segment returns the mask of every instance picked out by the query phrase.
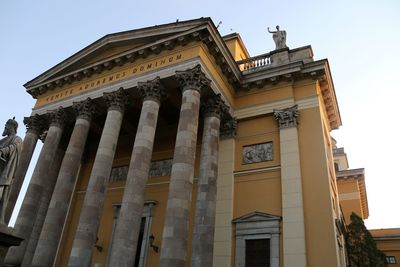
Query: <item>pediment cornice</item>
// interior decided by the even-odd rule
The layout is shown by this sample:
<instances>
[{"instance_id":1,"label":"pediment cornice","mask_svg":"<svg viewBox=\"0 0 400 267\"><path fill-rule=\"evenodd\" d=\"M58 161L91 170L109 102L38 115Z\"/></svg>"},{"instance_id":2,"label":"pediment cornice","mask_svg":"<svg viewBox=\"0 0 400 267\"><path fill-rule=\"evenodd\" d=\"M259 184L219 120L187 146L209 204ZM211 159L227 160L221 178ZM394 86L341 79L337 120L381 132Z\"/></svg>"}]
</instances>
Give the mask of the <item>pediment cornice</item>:
<instances>
[{"instance_id":1,"label":"pediment cornice","mask_svg":"<svg viewBox=\"0 0 400 267\"><path fill-rule=\"evenodd\" d=\"M247 222L264 221L277 220L281 220L281 216L279 216L263 212L255 211L249 213L232 220L233 223L243 223Z\"/></svg>"},{"instance_id":2,"label":"pediment cornice","mask_svg":"<svg viewBox=\"0 0 400 267\"><path fill-rule=\"evenodd\" d=\"M239 69L212 21L208 18L184 22L180 22L131 31L107 35L62 62L24 85L29 93L35 98L47 92L79 80L90 77L94 74L99 74L106 70L110 70L117 66L122 66L127 63L131 63L139 59L146 58L151 55L158 54L165 50L172 50L179 45L184 46L193 41L202 42L206 45L210 53L215 59L218 64L232 86L237 87L241 74ZM146 44L118 54L61 75L57 75L68 67L104 46L121 42L133 41L139 34L143 39L143 36L158 36L155 41Z\"/></svg>"}]
</instances>

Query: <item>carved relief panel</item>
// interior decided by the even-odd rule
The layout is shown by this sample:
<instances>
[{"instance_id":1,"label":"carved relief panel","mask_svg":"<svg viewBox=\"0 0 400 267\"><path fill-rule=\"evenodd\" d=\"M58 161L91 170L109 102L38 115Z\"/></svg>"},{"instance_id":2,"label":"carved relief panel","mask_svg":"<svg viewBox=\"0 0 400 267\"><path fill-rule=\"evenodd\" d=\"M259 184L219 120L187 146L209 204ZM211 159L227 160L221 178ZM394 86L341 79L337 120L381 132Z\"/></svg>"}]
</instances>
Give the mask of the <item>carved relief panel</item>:
<instances>
[{"instance_id":1,"label":"carved relief panel","mask_svg":"<svg viewBox=\"0 0 400 267\"><path fill-rule=\"evenodd\" d=\"M242 163L245 164L256 163L265 161L269 161L273 160L273 143L271 142L267 142L265 143L257 144L245 146L243 146L242 155Z\"/></svg>"}]
</instances>

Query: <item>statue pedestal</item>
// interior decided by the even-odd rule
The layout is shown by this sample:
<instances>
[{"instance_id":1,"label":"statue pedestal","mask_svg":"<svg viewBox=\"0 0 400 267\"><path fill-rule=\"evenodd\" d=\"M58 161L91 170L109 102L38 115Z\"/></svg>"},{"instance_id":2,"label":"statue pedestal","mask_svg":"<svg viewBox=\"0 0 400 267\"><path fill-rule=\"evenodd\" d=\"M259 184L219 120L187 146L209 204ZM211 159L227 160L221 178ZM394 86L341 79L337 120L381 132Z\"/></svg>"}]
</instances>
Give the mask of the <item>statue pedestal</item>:
<instances>
[{"instance_id":1,"label":"statue pedestal","mask_svg":"<svg viewBox=\"0 0 400 267\"><path fill-rule=\"evenodd\" d=\"M13 232L12 228L10 228L3 224L0 224L0 266L3 266L3 262L6 255L10 246L18 246L23 240L23 238L16 236Z\"/></svg>"},{"instance_id":2,"label":"statue pedestal","mask_svg":"<svg viewBox=\"0 0 400 267\"><path fill-rule=\"evenodd\" d=\"M281 49L275 50L270 52L272 66L276 66L288 64L290 63L289 54L289 48L283 48Z\"/></svg>"}]
</instances>

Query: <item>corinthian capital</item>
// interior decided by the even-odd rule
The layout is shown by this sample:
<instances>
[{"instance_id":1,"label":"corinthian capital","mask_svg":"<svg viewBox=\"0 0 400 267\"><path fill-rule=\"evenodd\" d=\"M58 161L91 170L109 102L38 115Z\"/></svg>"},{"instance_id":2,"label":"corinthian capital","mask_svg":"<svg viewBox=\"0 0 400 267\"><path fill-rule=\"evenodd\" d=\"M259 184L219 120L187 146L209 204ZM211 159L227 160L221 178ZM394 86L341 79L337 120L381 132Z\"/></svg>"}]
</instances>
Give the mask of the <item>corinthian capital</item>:
<instances>
[{"instance_id":1,"label":"corinthian capital","mask_svg":"<svg viewBox=\"0 0 400 267\"><path fill-rule=\"evenodd\" d=\"M50 121L50 125L56 126L62 128L65 124L66 123L68 118L65 110L63 107L59 107L58 109L49 114Z\"/></svg>"},{"instance_id":2,"label":"corinthian capital","mask_svg":"<svg viewBox=\"0 0 400 267\"><path fill-rule=\"evenodd\" d=\"M283 109L278 110L274 110L274 116L278 123L279 128L282 129L292 127L297 127L298 123L297 119L299 114L298 111L298 107L296 104L295 106Z\"/></svg>"},{"instance_id":3,"label":"corinthian capital","mask_svg":"<svg viewBox=\"0 0 400 267\"><path fill-rule=\"evenodd\" d=\"M201 66L197 64L194 68L185 70L186 71L176 71L176 78L178 81L180 85L182 92L186 90L195 90L199 92L201 94L204 89L210 86L210 81L201 70Z\"/></svg>"},{"instance_id":4,"label":"corinthian capital","mask_svg":"<svg viewBox=\"0 0 400 267\"><path fill-rule=\"evenodd\" d=\"M47 126L47 122L46 119L42 116L40 116L37 114L34 115L29 117L24 117L23 123L24 123L27 129L27 132L32 132L38 135L41 135L43 131L46 127Z\"/></svg>"},{"instance_id":5,"label":"corinthian capital","mask_svg":"<svg viewBox=\"0 0 400 267\"><path fill-rule=\"evenodd\" d=\"M87 99L80 102L74 102L73 104L73 108L76 114L77 114L77 118L81 118L89 121L91 120L96 111L96 107L91 98L87 98Z\"/></svg>"},{"instance_id":6,"label":"corinthian capital","mask_svg":"<svg viewBox=\"0 0 400 267\"><path fill-rule=\"evenodd\" d=\"M142 97L143 101L148 100L153 100L159 102L159 103L167 97L167 93L160 80L160 77L156 77L155 79L145 82L139 82L138 85L138 92L141 97Z\"/></svg>"},{"instance_id":7,"label":"corinthian capital","mask_svg":"<svg viewBox=\"0 0 400 267\"><path fill-rule=\"evenodd\" d=\"M237 122L236 118L230 118L222 121L220 127L220 137L223 138L233 138L236 136Z\"/></svg>"},{"instance_id":8,"label":"corinthian capital","mask_svg":"<svg viewBox=\"0 0 400 267\"><path fill-rule=\"evenodd\" d=\"M110 110L117 110L123 112L125 108L128 103L128 98L123 88L122 87L117 90L117 91L106 93L103 94L103 97L107 103L109 111Z\"/></svg>"},{"instance_id":9,"label":"corinthian capital","mask_svg":"<svg viewBox=\"0 0 400 267\"><path fill-rule=\"evenodd\" d=\"M202 104L202 113L203 111L205 117L213 116L216 117L221 118L221 114L222 115L228 111L228 107L221 98L221 94L217 94L210 97L206 98L204 102Z\"/></svg>"}]
</instances>

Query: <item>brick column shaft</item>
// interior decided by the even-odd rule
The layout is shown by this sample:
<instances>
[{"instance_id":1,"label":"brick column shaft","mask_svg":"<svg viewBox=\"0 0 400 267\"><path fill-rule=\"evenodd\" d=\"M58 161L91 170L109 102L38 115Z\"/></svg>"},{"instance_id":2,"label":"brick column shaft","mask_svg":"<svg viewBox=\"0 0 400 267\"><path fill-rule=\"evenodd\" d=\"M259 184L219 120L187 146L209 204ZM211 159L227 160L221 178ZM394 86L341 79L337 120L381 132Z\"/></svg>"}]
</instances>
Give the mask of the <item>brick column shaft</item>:
<instances>
[{"instance_id":1,"label":"brick column shaft","mask_svg":"<svg viewBox=\"0 0 400 267\"><path fill-rule=\"evenodd\" d=\"M210 82L201 71L199 64L195 68L181 72L177 72L176 76L182 88L182 100L174 153L173 163L171 173L167 206L163 231L160 260L160 267L184 267L187 259L187 250L189 230L189 223L191 199L191 195L193 183L194 168L196 148L200 100L200 93L204 87L209 86Z\"/></svg>"},{"instance_id":2,"label":"brick column shaft","mask_svg":"<svg viewBox=\"0 0 400 267\"><path fill-rule=\"evenodd\" d=\"M207 117L204 122L203 139L200 163L200 173L198 183L196 208L194 228L193 232L191 266L212 266L215 217L216 195L216 184L218 168L217 162L218 156L219 126L220 123L219 118L213 117Z\"/></svg>"},{"instance_id":3,"label":"brick column shaft","mask_svg":"<svg viewBox=\"0 0 400 267\"><path fill-rule=\"evenodd\" d=\"M81 161L90 127L91 117L94 111L94 107L89 99L82 102L74 103L74 107L77 111L78 115L64 158L62 162L55 187L39 239L32 262L32 266L52 266L55 258L62 231L68 211L69 206Z\"/></svg>"},{"instance_id":4,"label":"brick column shaft","mask_svg":"<svg viewBox=\"0 0 400 267\"><path fill-rule=\"evenodd\" d=\"M48 184L51 182L48 178L48 174L52 165L63 131L63 125L61 121L63 120L63 112L61 108L59 111L54 113L53 123L51 125L49 129L35 168L18 216L16 222L14 229L25 240L17 247L11 247L8 252L5 261L6 264L13 266L20 266L22 263L26 248L30 238L38 212L42 195L45 189L49 187Z\"/></svg>"},{"instance_id":5,"label":"brick column shaft","mask_svg":"<svg viewBox=\"0 0 400 267\"><path fill-rule=\"evenodd\" d=\"M109 102L109 108L93 166L85 196L71 252L69 259L68 266L85 267L90 266L91 262L93 248L95 243L104 203L105 192L111 171L116 148L123 117L123 113L126 97L122 88L117 91L105 94L106 98Z\"/></svg>"},{"instance_id":6,"label":"brick column shaft","mask_svg":"<svg viewBox=\"0 0 400 267\"><path fill-rule=\"evenodd\" d=\"M135 262L136 251L140 230L144 201L145 188L147 183L151 160L153 150L154 138L156 129L161 95L163 90L158 77L152 81L138 84L138 90L144 99L134 144L130 163L120 212L113 239L111 250L111 256L109 266L133 266Z\"/></svg>"},{"instance_id":7,"label":"brick column shaft","mask_svg":"<svg viewBox=\"0 0 400 267\"><path fill-rule=\"evenodd\" d=\"M236 119L230 118L221 121L220 132L220 136L218 156L219 157L218 164L217 195L214 235L213 256L213 264L210 266L231 266L232 258L232 232L234 185L234 173L235 151L235 142L234 138L236 134L237 123Z\"/></svg>"},{"instance_id":8,"label":"brick column shaft","mask_svg":"<svg viewBox=\"0 0 400 267\"><path fill-rule=\"evenodd\" d=\"M216 185L218 172L218 156L220 128L220 116L222 111L225 107L219 95L209 98L202 107L205 115L204 122L200 162L200 171L197 189L197 196L194 227L193 232L192 246L191 267L212 266L213 260L214 227L215 225L216 197L217 189Z\"/></svg>"},{"instance_id":9,"label":"brick column shaft","mask_svg":"<svg viewBox=\"0 0 400 267\"><path fill-rule=\"evenodd\" d=\"M200 93L195 90L184 90L182 98L182 104L179 122L170 181L168 203L167 201L166 219L164 224L160 264L161 267L169 267L171 266L180 267L185 265L188 235L189 220L194 170L199 110L200 98Z\"/></svg>"},{"instance_id":10,"label":"brick column shaft","mask_svg":"<svg viewBox=\"0 0 400 267\"><path fill-rule=\"evenodd\" d=\"M49 174L48 178L50 182L47 187L44 191L39 205L40 205L35 223L26 249L22 264L21 266L24 267L31 266L32 259L36 248L46 215L52 195L57 178L60 168L63 157L65 153L65 150L59 147L50 170L49 169Z\"/></svg>"}]
</instances>

